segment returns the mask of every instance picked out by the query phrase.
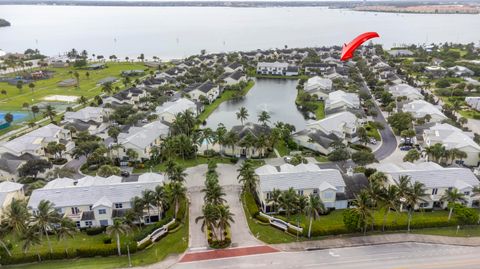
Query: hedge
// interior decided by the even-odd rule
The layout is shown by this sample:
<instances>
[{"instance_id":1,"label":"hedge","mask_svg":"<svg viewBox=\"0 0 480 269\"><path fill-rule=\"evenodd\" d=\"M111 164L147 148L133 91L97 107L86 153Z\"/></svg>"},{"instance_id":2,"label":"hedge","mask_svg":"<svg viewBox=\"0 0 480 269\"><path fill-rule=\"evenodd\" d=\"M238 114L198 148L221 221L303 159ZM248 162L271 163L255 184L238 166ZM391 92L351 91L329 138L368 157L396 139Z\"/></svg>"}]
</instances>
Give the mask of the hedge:
<instances>
[{"instance_id":1,"label":"hedge","mask_svg":"<svg viewBox=\"0 0 480 269\"><path fill-rule=\"evenodd\" d=\"M88 228L86 229L86 233L87 235L91 235L91 236L100 234L106 231L106 226L101 226L103 227L96 227Z\"/></svg>"},{"instance_id":2,"label":"hedge","mask_svg":"<svg viewBox=\"0 0 480 269\"><path fill-rule=\"evenodd\" d=\"M253 196L250 192L244 192L244 201L251 216L255 218L259 213L259 209L257 204Z\"/></svg>"},{"instance_id":3,"label":"hedge","mask_svg":"<svg viewBox=\"0 0 480 269\"><path fill-rule=\"evenodd\" d=\"M268 223L270 222L268 218L260 214L257 214L256 219L263 223Z\"/></svg>"},{"instance_id":4,"label":"hedge","mask_svg":"<svg viewBox=\"0 0 480 269\"><path fill-rule=\"evenodd\" d=\"M150 239L148 240L147 240L143 243L138 246L137 249L138 251L139 249L139 251L144 249L151 245L153 243Z\"/></svg>"},{"instance_id":5,"label":"hedge","mask_svg":"<svg viewBox=\"0 0 480 269\"><path fill-rule=\"evenodd\" d=\"M149 235L155 230L159 228L160 228L168 223L173 219L169 217L166 217L161 220L160 221L153 224L147 225L138 233L134 236L134 240L137 242L140 241Z\"/></svg>"}]
</instances>

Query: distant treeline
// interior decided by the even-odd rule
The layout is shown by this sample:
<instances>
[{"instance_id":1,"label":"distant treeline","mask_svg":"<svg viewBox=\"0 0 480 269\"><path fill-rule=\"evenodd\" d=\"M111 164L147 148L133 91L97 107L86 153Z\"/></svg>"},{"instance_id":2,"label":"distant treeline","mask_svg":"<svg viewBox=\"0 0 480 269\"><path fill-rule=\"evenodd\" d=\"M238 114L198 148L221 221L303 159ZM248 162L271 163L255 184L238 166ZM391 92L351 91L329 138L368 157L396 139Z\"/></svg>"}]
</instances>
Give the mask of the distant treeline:
<instances>
[{"instance_id":1,"label":"distant treeline","mask_svg":"<svg viewBox=\"0 0 480 269\"><path fill-rule=\"evenodd\" d=\"M397 1L393 3L390 1L371 1L367 2L361 1L160 1L130 1L126 0L108 1L102 1L88 0L84 1L68 0L0 0L0 5L37 5L41 4L46 5L67 5L90 6L176 6L212 7L314 7L347 8L351 8L364 5L385 5L406 6L432 4L476 3L480 3L480 0L465 0L453 1L449 0L445 1L432 0L414 1L409 0L405 1Z\"/></svg>"},{"instance_id":2,"label":"distant treeline","mask_svg":"<svg viewBox=\"0 0 480 269\"><path fill-rule=\"evenodd\" d=\"M0 27L4 27L11 26L10 22L9 22L5 20L0 18Z\"/></svg>"}]
</instances>

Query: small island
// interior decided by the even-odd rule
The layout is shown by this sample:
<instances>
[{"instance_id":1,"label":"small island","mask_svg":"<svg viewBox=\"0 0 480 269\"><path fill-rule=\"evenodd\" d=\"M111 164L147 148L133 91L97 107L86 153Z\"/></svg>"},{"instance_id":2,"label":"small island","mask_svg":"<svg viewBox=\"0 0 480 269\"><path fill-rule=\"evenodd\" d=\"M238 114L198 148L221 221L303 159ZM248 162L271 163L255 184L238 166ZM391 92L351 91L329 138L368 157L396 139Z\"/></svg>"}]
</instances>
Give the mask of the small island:
<instances>
[{"instance_id":1,"label":"small island","mask_svg":"<svg viewBox=\"0 0 480 269\"><path fill-rule=\"evenodd\" d=\"M6 20L0 18L0 27L6 27L11 26L10 22L9 22Z\"/></svg>"}]
</instances>

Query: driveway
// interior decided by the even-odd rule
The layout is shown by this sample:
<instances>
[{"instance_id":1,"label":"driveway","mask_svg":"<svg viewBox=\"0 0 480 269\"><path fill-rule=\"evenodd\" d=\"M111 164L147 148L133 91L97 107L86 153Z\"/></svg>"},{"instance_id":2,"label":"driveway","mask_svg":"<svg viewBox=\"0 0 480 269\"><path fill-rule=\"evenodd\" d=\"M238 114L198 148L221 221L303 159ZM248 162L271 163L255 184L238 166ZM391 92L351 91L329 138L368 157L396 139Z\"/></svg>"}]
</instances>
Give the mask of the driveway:
<instances>
[{"instance_id":1,"label":"driveway","mask_svg":"<svg viewBox=\"0 0 480 269\"><path fill-rule=\"evenodd\" d=\"M86 162L86 157L84 156L82 156L77 159L74 158L65 164L64 167L70 168L74 169L75 173L73 177L75 179L79 179L84 177L79 171L81 166Z\"/></svg>"},{"instance_id":2,"label":"driveway","mask_svg":"<svg viewBox=\"0 0 480 269\"><path fill-rule=\"evenodd\" d=\"M223 186L226 196L225 198L229 206L231 211L234 215L234 222L231 227L232 235L232 247L245 246L252 246L260 244L250 232L240 200L241 185L237 181L237 172L238 166L226 164L218 164L217 171L219 178L220 185ZM201 221L194 223L197 217L202 215L203 197L201 190L204 186L205 176L207 169L207 165L200 165L186 170L187 173L186 184L190 201L190 212L189 217L190 221L189 232L189 247L190 251L196 251L208 248L208 245L205 234L201 230Z\"/></svg>"}]
</instances>

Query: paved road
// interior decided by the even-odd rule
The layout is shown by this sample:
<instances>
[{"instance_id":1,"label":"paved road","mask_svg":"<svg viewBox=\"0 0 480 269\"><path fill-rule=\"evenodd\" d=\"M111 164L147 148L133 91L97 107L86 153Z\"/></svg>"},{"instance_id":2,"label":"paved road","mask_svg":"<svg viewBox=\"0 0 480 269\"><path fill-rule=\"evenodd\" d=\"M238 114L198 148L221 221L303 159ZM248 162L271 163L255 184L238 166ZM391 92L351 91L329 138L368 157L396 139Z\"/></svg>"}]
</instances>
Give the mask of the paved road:
<instances>
[{"instance_id":1,"label":"paved road","mask_svg":"<svg viewBox=\"0 0 480 269\"><path fill-rule=\"evenodd\" d=\"M395 136L387 121L381 111L376 101L375 103L374 101L377 112L377 115L372 119L376 122L383 124L385 128L383 130L379 130L382 140L382 144L374 153L378 161L385 159L393 153L397 147L397 141ZM364 90L366 90L372 97L374 99L373 95L372 95L369 87L363 82L364 86Z\"/></svg>"},{"instance_id":2,"label":"paved road","mask_svg":"<svg viewBox=\"0 0 480 269\"><path fill-rule=\"evenodd\" d=\"M75 179L79 179L85 176L79 173L80 168L86 161L86 157L84 156L82 156L77 159L75 159L75 158L66 163L64 167L66 167L71 168L75 170L75 173L73 177Z\"/></svg>"},{"instance_id":3,"label":"paved road","mask_svg":"<svg viewBox=\"0 0 480 269\"><path fill-rule=\"evenodd\" d=\"M282 252L258 255L194 262L176 264L173 268L181 269L200 268L218 269L241 268L263 268L267 269L298 268L346 269L355 268L382 269L426 269L453 268L457 269L476 268L480 265L480 258L478 255L479 248L471 247L421 244L415 243L403 243L398 244L348 248L301 252Z\"/></svg>"}]
</instances>

